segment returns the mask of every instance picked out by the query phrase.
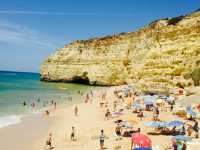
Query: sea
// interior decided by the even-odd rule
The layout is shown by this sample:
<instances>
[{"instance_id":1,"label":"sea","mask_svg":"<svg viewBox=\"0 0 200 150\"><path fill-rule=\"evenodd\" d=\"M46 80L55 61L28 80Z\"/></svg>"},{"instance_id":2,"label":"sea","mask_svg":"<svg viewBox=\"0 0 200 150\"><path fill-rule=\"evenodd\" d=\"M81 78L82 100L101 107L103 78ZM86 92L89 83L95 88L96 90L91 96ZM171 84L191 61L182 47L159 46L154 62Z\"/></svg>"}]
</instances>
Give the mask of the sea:
<instances>
[{"instance_id":1,"label":"sea","mask_svg":"<svg viewBox=\"0 0 200 150\"><path fill-rule=\"evenodd\" d=\"M37 113L42 109L52 105L52 100L58 104L63 104L70 105L75 103L79 103L83 100L83 96L82 96L85 92L90 91L92 87L90 86L80 84L60 83L44 82L40 81L40 74L38 73L16 72L10 71L0 71L0 128L3 127L21 122L21 118L26 115ZM34 102L35 106L36 107L32 107Z\"/></svg>"}]
</instances>

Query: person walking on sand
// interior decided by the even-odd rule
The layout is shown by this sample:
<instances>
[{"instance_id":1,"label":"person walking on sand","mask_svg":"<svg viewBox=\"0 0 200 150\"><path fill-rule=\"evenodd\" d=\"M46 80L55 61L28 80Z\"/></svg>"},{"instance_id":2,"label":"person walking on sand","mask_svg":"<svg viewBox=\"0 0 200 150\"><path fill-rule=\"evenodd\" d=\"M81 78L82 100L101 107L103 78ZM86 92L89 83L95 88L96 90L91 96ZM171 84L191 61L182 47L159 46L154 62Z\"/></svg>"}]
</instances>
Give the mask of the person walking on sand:
<instances>
[{"instance_id":1,"label":"person walking on sand","mask_svg":"<svg viewBox=\"0 0 200 150\"><path fill-rule=\"evenodd\" d=\"M111 116L110 110L108 109L107 108L105 115L105 120L109 120L109 119Z\"/></svg>"},{"instance_id":2,"label":"person walking on sand","mask_svg":"<svg viewBox=\"0 0 200 150\"><path fill-rule=\"evenodd\" d=\"M74 111L75 116L78 116L78 108L79 107L75 106Z\"/></svg>"},{"instance_id":3,"label":"person walking on sand","mask_svg":"<svg viewBox=\"0 0 200 150\"><path fill-rule=\"evenodd\" d=\"M104 150L104 138L105 140L104 130L101 130L100 137L99 136L100 142L100 150Z\"/></svg>"},{"instance_id":4,"label":"person walking on sand","mask_svg":"<svg viewBox=\"0 0 200 150\"><path fill-rule=\"evenodd\" d=\"M117 136L116 140L120 140L121 139L120 135L121 137L122 129L119 123L118 123L115 129L116 136Z\"/></svg>"},{"instance_id":5,"label":"person walking on sand","mask_svg":"<svg viewBox=\"0 0 200 150\"><path fill-rule=\"evenodd\" d=\"M75 141L75 127L72 127L71 138L72 141Z\"/></svg>"},{"instance_id":6,"label":"person walking on sand","mask_svg":"<svg viewBox=\"0 0 200 150\"><path fill-rule=\"evenodd\" d=\"M46 142L46 146L48 146L50 150L51 148L52 150L52 133L49 133L49 135Z\"/></svg>"},{"instance_id":7,"label":"person walking on sand","mask_svg":"<svg viewBox=\"0 0 200 150\"><path fill-rule=\"evenodd\" d=\"M89 103L88 102L90 98L88 93L87 92L85 99L85 103Z\"/></svg>"}]
</instances>

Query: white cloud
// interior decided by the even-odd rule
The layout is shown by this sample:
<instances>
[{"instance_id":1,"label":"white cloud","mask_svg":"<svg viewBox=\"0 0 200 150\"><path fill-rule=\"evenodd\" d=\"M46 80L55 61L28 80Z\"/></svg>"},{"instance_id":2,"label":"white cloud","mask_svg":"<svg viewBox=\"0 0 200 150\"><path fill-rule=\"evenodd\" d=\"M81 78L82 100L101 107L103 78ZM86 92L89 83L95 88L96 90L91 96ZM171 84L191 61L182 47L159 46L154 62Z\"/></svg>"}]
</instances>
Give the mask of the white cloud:
<instances>
[{"instance_id":1,"label":"white cloud","mask_svg":"<svg viewBox=\"0 0 200 150\"><path fill-rule=\"evenodd\" d=\"M27 27L26 26L13 23L10 22L0 21L0 42L1 42L9 44L13 44L27 47L44 48L54 48L58 46L51 43L53 43L51 39L50 41L50 38L44 35L43 35L39 32L38 31L31 28Z\"/></svg>"},{"instance_id":2,"label":"white cloud","mask_svg":"<svg viewBox=\"0 0 200 150\"><path fill-rule=\"evenodd\" d=\"M132 17L136 15L132 13L122 13L112 12L114 13L110 12L56 12L40 11L28 11L12 10L0 10L0 14L22 15L54 15L63 16L61 15L66 16L99 16L116 17Z\"/></svg>"}]
</instances>

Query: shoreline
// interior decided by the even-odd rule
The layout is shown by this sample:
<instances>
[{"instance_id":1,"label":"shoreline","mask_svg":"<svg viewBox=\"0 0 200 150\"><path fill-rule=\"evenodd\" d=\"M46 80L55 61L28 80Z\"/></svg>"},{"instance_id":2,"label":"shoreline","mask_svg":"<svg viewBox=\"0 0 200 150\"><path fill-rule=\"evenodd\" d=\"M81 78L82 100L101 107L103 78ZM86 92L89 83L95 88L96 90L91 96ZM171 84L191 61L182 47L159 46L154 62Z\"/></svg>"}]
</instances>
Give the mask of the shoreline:
<instances>
[{"instance_id":1,"label":"shoreline","mask_svg":"<svg viewBox=\"0 0 200 150\"><path fill-rule=\"evenodd\" d=\"M118 87L107 87L100 89L94 89L94 94L92 102L84 103L82 99L82 101L75 101L76 103L59 104L55 110L52 105L52 107L45 108L41 110L39 114L33 114L29 116L22 118L22 122L18 124L12 125L4 128L0 128L0 144L4 149L9 150L17 149L15 150L45 150L45 143L47 139L49 133L52 133L53 140L53 144L56 150L93 150L99 148L99 142L98 137L102 128L108 138L105 142L105 147L109 150L113 150L117 149L117 147L121 150L125 150L130 149L131 142L130 138L124 138L120 141L116 141L115 130L115 125L114 120L120 119L128 121L133 122L133 128L136 129L140 127L143 133L148 133L152 131L152 129L144 125L146 122L151 121L152 112L145 112L145 117L142 121L138 119L138 117L129 110L124 110L123 114L116 118L108 120L105 120L105 116L106 107L101 108L99 104L101 97L102 92L107 92L108 107L113 112L113 102L115 99L113 92L114 88ZM165 136L161 135L157 136L153 135L148 135L151 139L153 143L153 147L157 150L165 150L163 149L170 145L171 140L171 136ZM173 115L169 112L162 111L160 118L165 121L168 121L174 119L181 119ZM71 129L73 125L76 130L77 141L74 142L70 140ZM76 105L79 110L79 115L77 116L74 115L74 109ZM191 145L197 148L200 141L199 139L192 141L196 144ZM43 113L47 108L50 112L50 115L45 117ZM193 150L198 150L196 149L190 149Z\"/></svg>"}]
</instances>

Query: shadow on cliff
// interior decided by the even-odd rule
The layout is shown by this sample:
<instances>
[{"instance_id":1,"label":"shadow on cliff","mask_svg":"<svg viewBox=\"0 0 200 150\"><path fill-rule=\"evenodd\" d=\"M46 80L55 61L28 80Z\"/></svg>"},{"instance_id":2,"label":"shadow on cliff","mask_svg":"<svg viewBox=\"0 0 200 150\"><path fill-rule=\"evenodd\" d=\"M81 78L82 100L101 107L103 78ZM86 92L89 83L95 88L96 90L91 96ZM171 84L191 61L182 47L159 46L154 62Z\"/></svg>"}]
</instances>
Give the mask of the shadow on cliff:
<instances>
[{"instance_id":1,"label":"shadow on cliff","mask_svg":"<svg viewBox=\"0 0 200 150\"><path fill-rule=\"evenodd\" d=\"M90 83L89 78L86 76L74 76L71 82L74 83L87 84L89 85Z\"/></svg>"}]
</instances>

